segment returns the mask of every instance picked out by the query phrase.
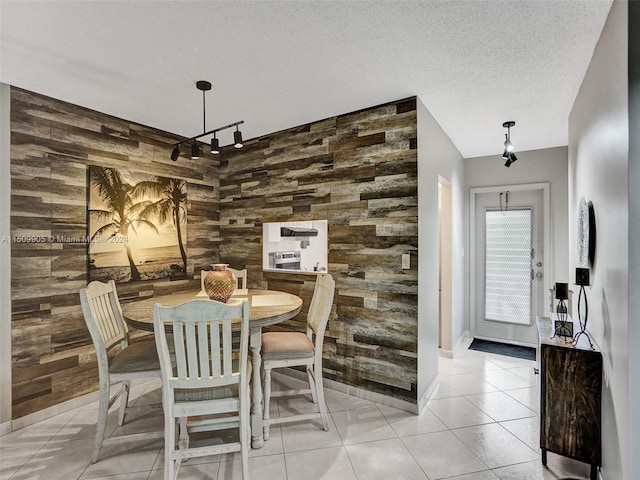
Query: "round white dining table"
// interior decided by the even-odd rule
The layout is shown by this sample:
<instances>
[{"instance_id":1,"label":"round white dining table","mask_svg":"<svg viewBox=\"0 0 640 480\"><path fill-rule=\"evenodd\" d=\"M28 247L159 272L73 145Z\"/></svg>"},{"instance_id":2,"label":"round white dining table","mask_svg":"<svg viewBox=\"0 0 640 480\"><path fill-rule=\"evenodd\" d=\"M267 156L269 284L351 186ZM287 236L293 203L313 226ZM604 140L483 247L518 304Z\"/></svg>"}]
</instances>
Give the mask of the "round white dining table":
<instances>
[{"instance_id":1,"label":"round white dining table","mask_svg":"<svg viewBox=\"0 0 640 480\"><path fill-rule=\"evenodd\" d=\"M251 424L252 448L261 448L264 444L262 420L263 416L262 411L261 358L261 341L262 327L279 323L293 317L299 313L302 307L302 299L295 295L285 292L271 290L250 289L237 291L228 302L246 299L250 305L249 314L250 340L249 345L251 353L252 370L251 407ZM153 331L153 305L158 303L164 306L173 306L193 300L203 298L202 293L194 290L170 293L133 301L121 304L123 316L129 326L143 330Z\"/></svg>"}]
</instances>

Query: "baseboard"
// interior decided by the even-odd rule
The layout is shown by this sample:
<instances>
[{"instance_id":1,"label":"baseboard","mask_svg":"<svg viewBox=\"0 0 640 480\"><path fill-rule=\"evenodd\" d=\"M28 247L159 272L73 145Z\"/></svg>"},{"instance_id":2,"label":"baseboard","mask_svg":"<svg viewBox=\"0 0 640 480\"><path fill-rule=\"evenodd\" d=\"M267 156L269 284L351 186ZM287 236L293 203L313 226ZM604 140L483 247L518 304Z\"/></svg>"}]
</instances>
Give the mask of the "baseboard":
<instances>
[{"instance_id":1,"label":"baseboard","mask_svg":"<svg viewBox=\"0 0 640 480\"><path fill-rule=\"evenodd\" d=\"M396 408L412 413L419 414L418 405L391 397L352 386L328 379L323 379L323 385L327 388L354 396L360 398ZM307 373L290 368L278 369L278 373L306 381L308 381Z\"/></svg>"},{"instance_id":2,"label":"baseboard","mask_svg":"<svg viewBox=\"0 0 640 480\"><path fill-rule=\"evenodd\" d=\"M99 399L99 392L95 391L75 398L13 420L11 422L7 422L9 425L9 430L5 433L4 428L5 424L2 425L2 429L0 429L0 435L4 435L11 432L42 421L82 406L86 405Z\"/></svg>"},{"instance_id":3,"label":"baseboard","mask_svg":"<svg viewBox=\"0 0 640 480\"><path fill-rule=\"evenodd\" d=\"M429 399L433 393L439 382L439 374L436 375L425 391L423 395L418 399L418 415L426 405Z\"/></svg>"},{"instance_id":4,"label":"baseboard","mask_svg":"<svg viewBox=\"0 0 640 480\"><path fill-rule=\"evenodd\" d=\"M469 331L464 331L463 334L458 340L453 350L454 356L461 350L466 347L464 346L470 337L470 335Z\"/></svg>"},{"instance_id":5,"label":"baseboard","mask_svg":"<svg viewBox=\"0 0 640 480\"><path fill-rule=\"evenodd\" d=\"M447 358L452 358L454 357L454 353L453 350L448 350L440 348L439 351L439 356Z\"/></svg>"},{"instance_id":6,"label":"baseboard","mask_svg":"<svg viewBox=\"0 0 640 480\"><path fill-rule=\"evenodd\" d=\"M7 422L0 424L0 437L5 435L11 432L11 422Z\"/></svg>"},{"instance_id":7,"label":"baseboard","mask_svg":"<svg viewBox=\"0 0 640 480\"><path fill-rule=\"evenodd\" d=\"M439 351L439 356L449 358L454 358L459 351L464 348L465 343L469 337L469 331L464 331L462 335L459 338L456 344L452 350L448 350L440 348Z\"/></svg>"}]
</instances>

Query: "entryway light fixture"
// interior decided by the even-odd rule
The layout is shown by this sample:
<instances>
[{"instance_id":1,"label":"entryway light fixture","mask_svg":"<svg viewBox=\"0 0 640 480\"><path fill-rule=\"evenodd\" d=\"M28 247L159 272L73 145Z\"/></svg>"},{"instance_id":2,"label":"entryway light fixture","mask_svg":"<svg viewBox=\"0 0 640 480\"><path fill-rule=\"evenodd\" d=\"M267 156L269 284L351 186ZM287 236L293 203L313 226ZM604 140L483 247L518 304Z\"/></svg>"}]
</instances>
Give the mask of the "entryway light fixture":
<instances>
[{"instance_id":1,"label":"entryway light fixture","mask_svg":"<svg viewBox=\"0 0 640 480\"><path fill-rule=\"evenodd\" d=\"M201 80L196 82L196 86L198 90L202 91L203 95L203 133L181 141L174 144L170 157L172 161L176 161L180 155L180 144L191 142L191 158L196 159L200 158L201 150L196 139L213 134L211 141L211 153L215 155L220 153L219 139L217 138L216 133L229 128L236 127L234 134L234 148L243 148L242 134L237 127L245 122L241 120L206 132L205 92L211 90L212 86L208 81Z\"/></svg>"},{"instance_id":2,"label":"entryway light fixture","mask_svg":"<svg viewBox=\"0 0 640 480\"><path fill-rule=\"evenodd\" d=\"M508 129L505 135L505 140L504 145L505 149L503 153L502 157L505 161L505 166L509 168L511 164L517 160L515 153L513 152L514 148L512 143L510 139L510 128L515 125L515 121L508 121L503 123L503 127Z\"/></svg>"}]
</instances>

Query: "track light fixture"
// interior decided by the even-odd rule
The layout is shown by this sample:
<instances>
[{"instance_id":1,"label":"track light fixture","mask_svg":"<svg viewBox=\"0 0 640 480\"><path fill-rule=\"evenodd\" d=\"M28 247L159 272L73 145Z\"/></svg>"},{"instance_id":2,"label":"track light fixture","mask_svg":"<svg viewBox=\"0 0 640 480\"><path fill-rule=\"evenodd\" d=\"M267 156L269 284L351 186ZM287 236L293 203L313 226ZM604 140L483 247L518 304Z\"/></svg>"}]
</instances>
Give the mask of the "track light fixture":
<instances>
[{"instance_id":1,"label":"track light fixture","mask_svg":"<svg viewBox=\"0 0 640 480\"><path fill-rule=\"evenodd\" d=\"M510 167L513 162L517 161L517 157L513 151L514 147L510 139L510 128L515 125L515 121L508 121L503 123L503 127L508 129L505 135L504 150L502 157L505 161L505 166Z\"/></svg>"},{"instance_id":2,"label":"track light fixture","mask_svg":"<svg viewBox=\"0 0 640 480\"><path fill-rule=\"evenodd\" d=\"M203 133L181 141L175 144L170 156L171 160L175 161L179 158L180 152L179 146L184 143L192 142L191 149L191 158L196 159L200 158L200 148L197 141L199 138L213 134L211 141L211 154L220 154L220 149L219 140L216 136L217 132L236 126L236 130L234 133L234 148L243 148L242 135L237 126L244 123L243 120L232 123L206 132L205 92L211 90L212 86L208 81L201 80L196 82L197 89L203 92Z\"/></svg>"},{"instance_id":3,"label":"track light fixture","mask_svg":"<svg viewBox=\"0 0 640 480\"><path fill-rule=\"evenodd\" d=\"M239 130L237 124L236 126L236 130L234 133L234 147L237 148L242 148L243 146L242 134Z\"/></svg>"},{"instance_id":4,"label":"track light fixture","mask_svg":"<svg viewBox=\"0 0 640 480\"><path fill-rule=\"evenodd\" d=\"M170 157L172 161L177 161L178 158L180 154L180 150L178 145L176 145L173 150Z\"/></svg>"},{"instance_id":5,"label":"track light fixture","mask_svg":"<svg viewBox=\"0 0 640 480\"><path fill-rule=\"evenodd\" d=\"M196 140L194 140L192 144L191 151L191 159L195 160L200 158L200 149L198 145Z\"/></svg>"},{"instance_id":6,"label":"track light fixture","mask_svg":"<svg viewBox=\"0 0 640 480\"><path fill-rule=\"evenodd\" d=\"M211 153L215 155L219 154L220 152L219 139L217 139L216 135L214 132L214 136L211 140Z\"/></svg>"}]
</instances>

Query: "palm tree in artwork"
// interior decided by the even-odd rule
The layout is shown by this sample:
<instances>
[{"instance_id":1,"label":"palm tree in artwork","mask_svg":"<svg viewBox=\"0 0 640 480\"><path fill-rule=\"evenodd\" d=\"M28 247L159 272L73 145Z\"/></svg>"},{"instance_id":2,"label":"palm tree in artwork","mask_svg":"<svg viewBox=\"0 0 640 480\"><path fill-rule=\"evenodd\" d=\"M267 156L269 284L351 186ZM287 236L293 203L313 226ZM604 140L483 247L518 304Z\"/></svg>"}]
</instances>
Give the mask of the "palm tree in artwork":
<instances>
[{"instance_id":1,"label":"palm tree in artwork","mask_svg":"<svg viewBox=\"0 0 640 480\"><path fill-rule=\"evenodd\" d=\"M112 168L100 167L92 167L90 175L90 183L98 192L106 209L89 209L89 215L102 225L92 235L90 240L94 241L98 237L111 238L120 235L127 238L130 229L135 233L138 226L145 225L158 233L156 226L149 220L152 213L150 209L152 202L148 200L137 201L137 185L132 185L124 181L118 171ZM128 243L124 242L131 273L131 280L136 281L142 279L136 266Z\"/></svg>"},{"instance_id":2,"label":"palm tree in artwork","mask_svg":"<svg viewBox=\"0 0 640 480\"><path fill-rule=\"evenodd\" d=\"M186 253L182 236L182 224L186 222L186 181L178 179L162 177L153 177L152 181L145 181L139 182L136 186L136 194L140 196L154 197L159 199L149 206L148 210L151 215L157 218L160 224L164 224L170 217L175 228L180 252L183 264L183 272L186 273L187 269L187 260Z\"/></svg>"}]
</instances>

